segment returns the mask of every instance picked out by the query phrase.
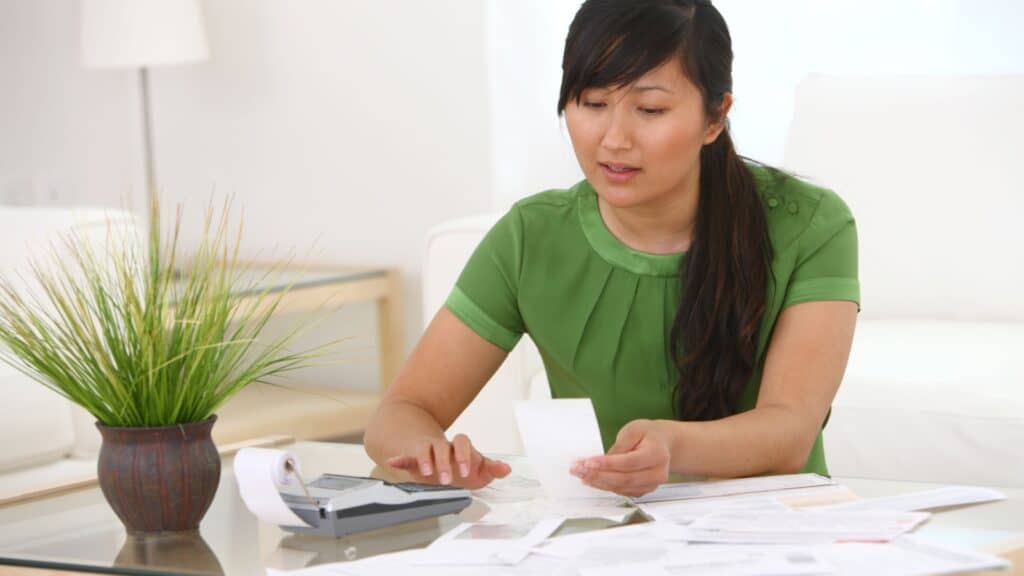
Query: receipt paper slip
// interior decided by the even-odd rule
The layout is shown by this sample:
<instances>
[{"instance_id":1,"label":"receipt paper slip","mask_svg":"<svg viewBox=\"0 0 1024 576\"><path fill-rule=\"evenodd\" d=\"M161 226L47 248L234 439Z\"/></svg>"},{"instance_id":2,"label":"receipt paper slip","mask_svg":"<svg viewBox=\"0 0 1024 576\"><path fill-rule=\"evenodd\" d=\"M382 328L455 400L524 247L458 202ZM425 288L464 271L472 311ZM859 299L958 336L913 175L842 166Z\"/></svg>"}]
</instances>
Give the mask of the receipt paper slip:
<instances>
[{"instance_id":1,"label":"receipt paper slip","mask_svg":"<svg viewBox=\"0 0 1024 576\"><path fill-rule=\"evenodd\" d=\"M585 485L581 479L571 474L570 470L574 463L580 460L604 454L596 416L590 399L556 399L518 402L515 409L518 426L525 451L538 478L546 493L553 499L588 498L615 498L615 494Z\"/></svg>"}]
</instances>

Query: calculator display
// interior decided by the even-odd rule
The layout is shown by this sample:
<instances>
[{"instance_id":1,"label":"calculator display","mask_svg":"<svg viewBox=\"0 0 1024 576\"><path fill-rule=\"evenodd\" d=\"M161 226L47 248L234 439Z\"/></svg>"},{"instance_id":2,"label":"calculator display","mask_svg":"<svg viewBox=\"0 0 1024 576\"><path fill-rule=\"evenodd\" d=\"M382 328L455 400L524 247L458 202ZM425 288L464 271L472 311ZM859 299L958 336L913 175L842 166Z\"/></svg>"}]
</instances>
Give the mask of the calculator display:
<instances>
[{"instance_id":1,"label":"calculator display","mask_svg":"<svg viewBox=\"0 0 1024 576\"><path fill-rule=\"evenodd\" d=\"M367 480L362 478L349 477L332 475L322 475L308 485L311 487L341 491L367 484Z\"/></svg>"}]
</instances>

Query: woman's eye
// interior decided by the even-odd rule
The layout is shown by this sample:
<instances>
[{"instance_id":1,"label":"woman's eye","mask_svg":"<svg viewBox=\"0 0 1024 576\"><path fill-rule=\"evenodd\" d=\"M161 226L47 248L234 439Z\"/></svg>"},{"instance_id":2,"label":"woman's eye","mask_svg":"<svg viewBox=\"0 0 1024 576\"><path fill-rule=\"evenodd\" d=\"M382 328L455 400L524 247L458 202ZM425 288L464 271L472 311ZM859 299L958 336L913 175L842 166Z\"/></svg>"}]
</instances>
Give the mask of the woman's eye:
<instances>
[{"instance_id":1,"label":"woman's eye","mask_svg":"<svg viewBox=\"0 0 1024 576\"><path fill-rule=\"evenodd\" d=\"M658 108L640 107L639 110L643 113L649 115L659 115L665 112L666 108Z\"/></svg>"},{"instance_id":2,"label":"woman's eye","mask_svg":"<svg viewBox=\"0 0 1024 576\"><path fill-rule=\"evenodd\" d=\"M587 108L593 108L595 109L602 108L605 106L605 102L595 101L587 101L583 101L583 106Z\"/></svg>"}]
</instances>

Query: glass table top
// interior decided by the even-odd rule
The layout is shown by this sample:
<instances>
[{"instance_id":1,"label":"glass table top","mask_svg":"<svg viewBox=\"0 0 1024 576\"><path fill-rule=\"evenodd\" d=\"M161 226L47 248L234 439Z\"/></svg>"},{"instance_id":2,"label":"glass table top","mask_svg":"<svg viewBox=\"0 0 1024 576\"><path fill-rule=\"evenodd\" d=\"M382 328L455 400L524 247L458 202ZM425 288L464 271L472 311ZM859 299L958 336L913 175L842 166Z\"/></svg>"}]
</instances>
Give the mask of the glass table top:
<instances>
[{"instance_id":1,"label":"glass table top","mask_svg":"<svg viewBox=\"0 0 1024 576\"><path fill-rule=\"evenodd\" d=\"M457 516L449 515L339 538L298 535L258 521L241 500L232 470L233 457L223 459L220 483L214 500L196 534L142 537L129 536L106 502L98 486L91 487L41 499L0 507L0 564L110 573L216 575L263 575L266 567L288 570L324 563L349 560L426 545L462 521L479 519L487 510L484 505L475 503ZM328 472L356 475L372 475L373 465L360 446L315 442L299 442L278 447L297 455L307 480Z\"/></svg>"},{"instance_id":2,"label":"glass table top","mask_svg":"<svg viewBox=\"0 0 1024 576\"><path fill-rule=\"evenodd\" d=\"M449 515L338 538L294 534L256 520L241 500L232 470L233 457L223 459L220 484L214 500L197 534L141 538L129 537L106 502L98 486L0 507L0 564L6 564L110 573L217 575L262 575L266 568L293 570L325 563L347 561L426 545L460 522L479 520L489 509L477 500L457 516ZM938 543L959 542L970 547L1003 553L998 547L1016 541L1011 551L1024 546L1024 489L1004 489L1008 500L938 512L917 533ZM300 442L277 447L297 456L307 481L327 472L371 477L378 472L360 445L319 442ZM882 496L936 487L925 483L847 479L838 479L860 496ZM584 520L562 530L575 531L609 526L610 522Z\"/></svg>"}]
</instances>

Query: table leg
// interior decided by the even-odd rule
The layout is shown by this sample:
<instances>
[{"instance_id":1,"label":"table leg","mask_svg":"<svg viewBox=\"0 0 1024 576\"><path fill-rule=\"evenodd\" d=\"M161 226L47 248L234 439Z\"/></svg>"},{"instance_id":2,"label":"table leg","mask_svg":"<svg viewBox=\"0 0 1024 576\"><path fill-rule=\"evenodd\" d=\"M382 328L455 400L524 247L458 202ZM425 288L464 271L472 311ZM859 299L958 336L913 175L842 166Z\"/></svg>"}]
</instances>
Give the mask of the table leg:
<instances>
[{"instance_id":1,"label":"table leg","mask_svg":"<svg viewBox=\"0 0 1024 576\"><path fill-rule=\"evenodd\" d=\"M382 392L396 380L404 356L403 319L401 303L401 287L399 273L393 270L388 273L388 287L385 294L377 300L379 335L380 365L380 388Z\"/></svg>"}]
</instances>

